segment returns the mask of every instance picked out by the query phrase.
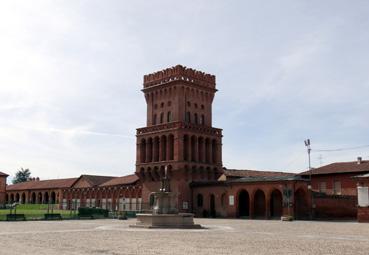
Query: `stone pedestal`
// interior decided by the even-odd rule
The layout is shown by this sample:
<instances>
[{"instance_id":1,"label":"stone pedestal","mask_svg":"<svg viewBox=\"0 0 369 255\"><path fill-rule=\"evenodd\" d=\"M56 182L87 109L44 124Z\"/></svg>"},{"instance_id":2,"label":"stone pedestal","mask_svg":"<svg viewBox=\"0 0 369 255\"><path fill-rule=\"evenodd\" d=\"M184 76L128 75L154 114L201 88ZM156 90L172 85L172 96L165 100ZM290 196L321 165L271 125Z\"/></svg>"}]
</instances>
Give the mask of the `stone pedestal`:
<instances>
[{"instance_id":1,"label":"stone pedestal","mask_svg":"<svg viewBox=\"0 0 369 255\"><path fill-rule=\"evenodd\" d=\"M172 228L193 229L200 229L202 225L194 224L193 218L193 214L187 213L181 213L179 214L137 214L137 221L135 225L130 225L130 227L143 228Z\"/></svg>"}]
</instances>

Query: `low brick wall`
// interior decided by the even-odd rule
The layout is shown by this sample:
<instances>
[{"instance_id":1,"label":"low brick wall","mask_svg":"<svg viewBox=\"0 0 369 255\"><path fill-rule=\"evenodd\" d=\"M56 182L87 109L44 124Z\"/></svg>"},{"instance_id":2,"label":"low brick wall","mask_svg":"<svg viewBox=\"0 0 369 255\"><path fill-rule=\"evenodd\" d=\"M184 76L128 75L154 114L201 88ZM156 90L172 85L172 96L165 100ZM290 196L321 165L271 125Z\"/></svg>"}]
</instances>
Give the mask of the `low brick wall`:
<instances>
[{"instance_id":1,"label":"low brick wall","mask_svg":"<svg viewBox=\"0 0 369 255\"><path fill-rule=\"evenodd\" d=\"M353 196L327 195L318 193L314 193L314 202L316 206L314 212L314 217L318 219L355 219L357 216L357 196Z\"/></svg>"},{"instance_id":2,"label":"low brick wall","mask_svg":"<svg viewBox=\"0 0 369 255\"><path fill-rule=\"evenodd\" d=\"M369 207L358 207L357 214L357 218L358 222L365 222L369 223Z\"/></svg>"}]
</instances>

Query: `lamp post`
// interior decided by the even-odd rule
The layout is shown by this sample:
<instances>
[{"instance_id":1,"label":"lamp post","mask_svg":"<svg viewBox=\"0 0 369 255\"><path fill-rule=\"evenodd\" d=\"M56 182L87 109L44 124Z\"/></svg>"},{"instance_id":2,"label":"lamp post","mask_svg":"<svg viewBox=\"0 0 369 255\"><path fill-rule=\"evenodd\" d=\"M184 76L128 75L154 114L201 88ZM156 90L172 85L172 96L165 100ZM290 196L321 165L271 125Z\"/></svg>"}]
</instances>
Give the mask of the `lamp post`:
<instances>
[{"instance_id":1,"label":"lamp post","mask_svg":"<svg viewBox=\"0 0 369 255\"><path fill-rule=\"evenodd\" d=\"M314 201L313 195L312 180L312 176L311 159L310 155L311 153L311 149L310 144L311 146L310 139L306 139L304 142L307 149L308 155L308 165L310 180L310 185L311 203L311 211L310 215L311 219L313 219L313 215Z\"/></svg>"}]
</instances>

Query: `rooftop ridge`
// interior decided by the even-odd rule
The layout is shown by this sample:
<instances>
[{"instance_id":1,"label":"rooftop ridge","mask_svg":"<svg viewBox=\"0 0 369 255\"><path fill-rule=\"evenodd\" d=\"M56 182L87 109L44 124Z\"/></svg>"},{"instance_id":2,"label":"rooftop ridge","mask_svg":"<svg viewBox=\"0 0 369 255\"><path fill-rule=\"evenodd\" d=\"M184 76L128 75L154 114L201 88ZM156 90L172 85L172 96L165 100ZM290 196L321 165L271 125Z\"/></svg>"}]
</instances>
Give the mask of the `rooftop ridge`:
<instances>
[{"instance_id":1,"label":"rooftop ridge","mask_svg":"<svg viewBox=\"0 0 369 255\"><path fill-rule=\"evenodd\" d=\"M181 80L205 86L211 88L215 89L215 85L216 81L215 75L213 75L200 71L180 65L176 65L176 66L152 73L145 75L144 76L143 84L145 88L160 84L167 83L171 81Z\"/></svg>"}]
</instances>

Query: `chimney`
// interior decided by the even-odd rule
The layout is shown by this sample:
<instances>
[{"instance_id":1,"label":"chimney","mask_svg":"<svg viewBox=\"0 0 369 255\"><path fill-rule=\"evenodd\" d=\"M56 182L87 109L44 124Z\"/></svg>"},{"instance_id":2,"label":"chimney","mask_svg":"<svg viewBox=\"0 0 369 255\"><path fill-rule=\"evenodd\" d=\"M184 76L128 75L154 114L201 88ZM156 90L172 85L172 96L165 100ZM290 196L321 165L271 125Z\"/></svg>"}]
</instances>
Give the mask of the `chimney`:
<instances>
[{"instance_id":1,"label":"chimney","mask_svg":"<svg viewBox=\"0 0 369 255\"><path fill-rule=\"evenodd\" d=\"M362 157L357 157L357 164L361 164L362 162Z\"/></svg>"}]
</instances>

